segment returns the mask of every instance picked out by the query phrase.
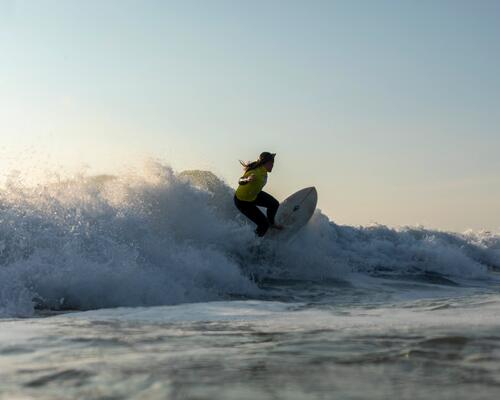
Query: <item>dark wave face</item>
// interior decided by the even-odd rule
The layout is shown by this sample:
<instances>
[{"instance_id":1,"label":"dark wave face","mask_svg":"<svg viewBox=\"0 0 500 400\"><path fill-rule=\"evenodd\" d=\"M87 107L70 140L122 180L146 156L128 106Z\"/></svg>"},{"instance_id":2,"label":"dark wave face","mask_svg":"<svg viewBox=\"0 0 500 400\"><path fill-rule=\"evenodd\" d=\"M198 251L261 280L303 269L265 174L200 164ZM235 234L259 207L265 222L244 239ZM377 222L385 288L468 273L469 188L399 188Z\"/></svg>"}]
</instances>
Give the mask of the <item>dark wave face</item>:
<instances>
[{"instance_id":1,"label":"dark wave face","mask_svg":"<svg viewBox=\"0 0 500 400\"><path fill-rule=\"evenodd\" d=\"M10 182L0 192L0 316L29 316L37 309L93 309L109 307L161 305L222 299L279 297L282 301L291 301L304 296L310 300L345 290L378 291L376 282L384 282L396 291L405 291L405 285L469 286L494 284L500 265L500 236L487 232L450 233L411 227L394 229L379 225L367 227L338 226L318 209L308 225L290 242L255 239L251 225L233 208L231 188L209 171L186 171L177 175L167 166L152 162L142 174L131 176L109 176L85 177L32 187Z\"/></svg>"}]
</instances>

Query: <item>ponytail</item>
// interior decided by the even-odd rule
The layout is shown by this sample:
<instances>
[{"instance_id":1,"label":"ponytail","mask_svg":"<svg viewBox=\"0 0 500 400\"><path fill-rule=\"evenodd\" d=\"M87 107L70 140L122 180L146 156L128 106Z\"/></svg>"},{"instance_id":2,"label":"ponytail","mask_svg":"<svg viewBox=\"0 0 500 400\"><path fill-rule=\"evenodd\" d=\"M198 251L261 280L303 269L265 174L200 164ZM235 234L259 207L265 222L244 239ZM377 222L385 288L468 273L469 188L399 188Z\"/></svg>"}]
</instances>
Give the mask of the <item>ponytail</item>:
<instances>
[{"instance_id":1,"label":"ponytail","mask_svg":"<svg viewBox=\"0 0 500 400\"><path fill-rule=\"evenodd\" d=\"M251 162L244 162L240 160L239 161L242 166L243 166L244 170L245 173L249 171L257 168L261 166L262 163L259 160Z\"/></svg>"}]
</instances>

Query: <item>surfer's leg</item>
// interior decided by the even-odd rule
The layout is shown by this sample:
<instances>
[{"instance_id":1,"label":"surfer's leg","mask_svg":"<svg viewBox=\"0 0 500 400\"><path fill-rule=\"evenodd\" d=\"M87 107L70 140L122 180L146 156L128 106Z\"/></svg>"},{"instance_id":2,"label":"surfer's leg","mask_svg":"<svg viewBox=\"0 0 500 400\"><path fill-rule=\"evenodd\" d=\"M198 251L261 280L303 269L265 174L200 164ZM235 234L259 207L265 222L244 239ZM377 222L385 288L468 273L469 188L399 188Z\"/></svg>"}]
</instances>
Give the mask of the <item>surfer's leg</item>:
<instances>
[{"instance_id":1,"label":"surfer's leg","mask_svg":"<svg viewBox=\"0 0 500 400\"><path fill-rule=\"evenodd\" d=\"M257 227L255 231L258 236L263 236L269 228L269 224L268 220L264 214L259 210L255 202L250 202L242 201L234 197L234 202L239 211L257 225Z\"/></svg>"},{"instance_id":2,"label":"surfer's leg","mask_svg":"<svg viewBox=\"0 0 500 400\"><path fill-rule=\"evenodd\" d=\"M267 193L263 191L261 191L256 198L255 203L259 206L267 208L267 218L270 224L273 225L275 224L275 216L277 212L280 203L274 197Z\"/></svg>"}]
</instances>

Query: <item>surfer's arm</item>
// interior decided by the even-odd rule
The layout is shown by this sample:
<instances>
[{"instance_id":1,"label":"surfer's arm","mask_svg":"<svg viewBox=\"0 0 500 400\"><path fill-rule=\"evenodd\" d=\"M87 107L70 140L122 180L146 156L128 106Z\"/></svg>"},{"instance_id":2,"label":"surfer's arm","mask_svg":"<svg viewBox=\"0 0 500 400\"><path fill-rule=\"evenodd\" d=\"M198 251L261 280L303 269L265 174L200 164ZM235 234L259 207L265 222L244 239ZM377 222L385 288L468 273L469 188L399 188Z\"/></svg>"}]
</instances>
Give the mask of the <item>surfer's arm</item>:
<instances>
[{"instance_id":1,"label":"surfer's arm","mask_svg":"<svg viewBox=\"0 0 500 400\"><path fill-rule=\"evenodd\" d=\"M246 177L241 177L238 182L240 185L244 185L255 180L255 175L253 174L251 174Z\"/></svg>"}]
</instances>

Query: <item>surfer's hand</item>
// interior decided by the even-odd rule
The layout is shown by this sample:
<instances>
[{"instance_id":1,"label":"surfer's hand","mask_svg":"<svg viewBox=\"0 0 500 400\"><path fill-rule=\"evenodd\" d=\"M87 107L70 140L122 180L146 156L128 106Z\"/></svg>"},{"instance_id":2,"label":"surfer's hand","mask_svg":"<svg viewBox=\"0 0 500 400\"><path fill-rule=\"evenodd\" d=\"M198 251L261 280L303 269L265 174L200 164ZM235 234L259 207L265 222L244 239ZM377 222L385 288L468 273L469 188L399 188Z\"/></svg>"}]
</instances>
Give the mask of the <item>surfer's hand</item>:
<instances>
[{"instance_id":1,"label":"surfer's hand","mask_svg":"<svg viewBox=\"0 0 500 400\"><path fill-rule=\"evenodd\" d=\"M255 180L255 175L253 174L246 177L241 177L238 182L240 185L244 185Z\"/></svg>"}]
</instances>

